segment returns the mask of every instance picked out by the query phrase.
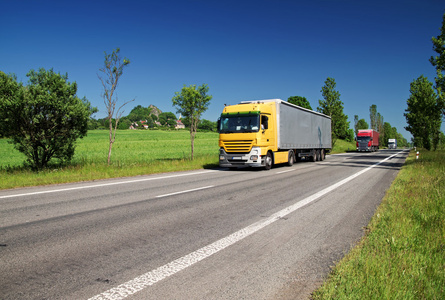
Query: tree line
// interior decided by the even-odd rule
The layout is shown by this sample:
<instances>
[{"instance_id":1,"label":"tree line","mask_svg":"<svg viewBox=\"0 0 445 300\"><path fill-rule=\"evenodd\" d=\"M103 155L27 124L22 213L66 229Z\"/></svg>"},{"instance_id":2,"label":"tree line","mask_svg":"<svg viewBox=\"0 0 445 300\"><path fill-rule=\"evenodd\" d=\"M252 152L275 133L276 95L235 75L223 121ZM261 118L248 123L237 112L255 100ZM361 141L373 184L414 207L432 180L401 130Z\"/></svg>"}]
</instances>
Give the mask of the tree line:
<instances>
[{"instance_id":1,"label":"tree line","mask_svg":"<svg viewBox=\"0 0 445 300\"><path fill-rule=\"evenodd\" d=\"M152 130L161 129L173 129L177 124L176 120L180 120L184 124L185 128L190 128L190 123L189 119L181 116L177 116L172 112L162 112L160 109L153 105L144 108L142 105L137 105L131 110L127 116L121 116L117 129L122 130L130 129L133 125L133 129L148 129ZM108 122L108 118L94 119L96 118L91 118L88 122L88 130L102 129L106 129ZM217 123L206 119L200 119L198 125L198 131L212 131L216 132L217 128L216 127ZM116 121L113 117L112 121L113 127Z\"/></svg>"},{"instance_id":2,"label":"tree line","mask_svg":"<svg viewBox=\"0 0 445 300\"><path fill-rule=\"evenodd\" d=\"M365 119L359 119L359 115L354 115L354 129L351 129L348 120L347 122L348 116L343 113L344 105L340 98L341 94L336 88L336 83L334 78L327 77L321 90L323 100L319 100L319 105L316 110L331 117L332 138L333 146L338 139L342 139L348 141L353 141L357 135L358 130L363 129L374 129L380 133L379 144L383 146L388 146L388 139L396 138L400 147L408 146L407 140L399 133L398 133L396 128L391 126L388 122L383 122L383 116L377 112L377 106L374 104L370 106L370 120L371 126L369 126ZM312 108L309 102L305 97L299 96L293 96L288 98L288 102L295 104L304 108L312 110Z\"/></svg>"}]
</instances>

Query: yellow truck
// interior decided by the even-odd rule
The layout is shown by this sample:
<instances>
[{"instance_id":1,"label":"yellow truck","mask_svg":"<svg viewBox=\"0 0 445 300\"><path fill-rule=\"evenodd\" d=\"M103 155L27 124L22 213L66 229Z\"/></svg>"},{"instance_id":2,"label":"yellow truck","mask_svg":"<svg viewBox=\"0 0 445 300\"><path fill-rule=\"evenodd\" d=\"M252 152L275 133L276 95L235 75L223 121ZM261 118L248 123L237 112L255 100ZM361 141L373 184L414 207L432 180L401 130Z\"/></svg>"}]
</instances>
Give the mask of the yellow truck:
<instances>
[{"instance_id":1,"label":"yellow truck","mask_svg":"<svg viewBox=\"0 0 445 300\"><path fill-rule=\"evenodd\" d=\"M245 101L235 105L225 106L223 111L218 121L219 141L219 163L220 167L236 168L241 167L262 167L268 170L275 164L284 164L292 165L303 158L312 161L319 161L324 160L325 156L331 149L331 118L323 114L294 105L280 99Z\"/></svg>"}]
</instances>

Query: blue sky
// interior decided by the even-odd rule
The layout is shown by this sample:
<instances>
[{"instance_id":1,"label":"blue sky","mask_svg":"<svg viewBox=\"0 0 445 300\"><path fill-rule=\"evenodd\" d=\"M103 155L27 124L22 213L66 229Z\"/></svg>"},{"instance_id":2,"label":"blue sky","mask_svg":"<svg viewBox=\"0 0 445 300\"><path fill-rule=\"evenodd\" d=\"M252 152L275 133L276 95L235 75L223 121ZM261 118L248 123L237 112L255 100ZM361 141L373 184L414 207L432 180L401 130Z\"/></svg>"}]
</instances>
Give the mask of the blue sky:
<instances>
[{"instance_id":1,"label":"blue sky","mask_svg":"<svg viewBox=\"0 0 445 300\"><path fill-rule=\"evenodd\" d=\"M386 121L410 140L410 134L403 129L407 122L403 115L409 95L409 84L422 74L434 81L435 71L428 60L433 54L431 38L439 34L445 7L445 3L439 0L367 1L354 0L272 1L214 1L210 0L164 1L30 1L17 1L1 1L0 6L0 70L6 73L15 73L20 81L27 83L26 73L31 69L46 68L68 75L69 81L78 83L78 96L88 98L99 110L96 118L105 117L106 112L102 96L102 87L97 75L104 62L104 53L120 47L122 55L129 58L131 63L125 70L117 91L120 103L135 98L126 108L126 115L136 105L148 106L152 104L164 111L176 112L170 99L185 85L207 83L213 98L202 118L216 121L225 104L235 104L240 101L279 98L285 100L291 96L305 96L315 110L322 96L320 91L327 77L334 78L352 129L354 114L369 122L369 107L374 103Z\"/></svg>"}]
</instances>

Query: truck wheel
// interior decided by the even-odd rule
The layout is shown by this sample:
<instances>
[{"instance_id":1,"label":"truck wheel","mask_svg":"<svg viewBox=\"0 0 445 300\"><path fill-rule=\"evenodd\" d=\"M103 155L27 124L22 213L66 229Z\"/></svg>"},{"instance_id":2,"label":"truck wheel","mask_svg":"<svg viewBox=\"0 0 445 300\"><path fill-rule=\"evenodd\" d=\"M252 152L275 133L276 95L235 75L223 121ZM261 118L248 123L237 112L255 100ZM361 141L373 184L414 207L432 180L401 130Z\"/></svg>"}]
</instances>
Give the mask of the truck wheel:
<instances>
[{"instance_id":1,"label":"truck wheel","mask_svg":"<svg viewBox=\"0 0 445 300\"><path fill-rule=\"evenodd\" d=\"M325 153L324 149L321 149L320 152L320 161L323 161L325 158Z\"/></svg>"},{"instance_id":2,"label":"truck wheel","mask_svg":"<svg viewBox=\"0 0 445 300\"><path fill-rule=\"evenodd\" d=\"M270 152L268 152L265 159L265 170L270 170L272 166L272 156Z\"/></svg>"},{"instance_id":3,"label":"truck wheel","mask_svg":"<svg viewBox=\"0 0 445 300\"><path fill-rule=\"evenodd\" d=\"M317 156L316 154L317 158L317 161L321 161L321 154L320 150L316 150Z\"/></svg>"},{"instance_id":4,"label":"truck wheel","mask_svg":"<svg viewBox=\"0 0 445 300\"><path fill-rule=\"evenodd\" d=\"M317 154L316 150L313 150L312 155L311 157L310 155L310 160L311 162L315 162L317 159Z\"/></svg>"},{"instance_id":5,"label":"truck wheel","mask_svg":"<svg viewBox=\"0 0 445 300\"><path fill-rule=\"evenodd\" d=\"M292 166L294 163L294 155L293 151L289 151L288 158L288 166Z\"/></svg>"}]
</instances>

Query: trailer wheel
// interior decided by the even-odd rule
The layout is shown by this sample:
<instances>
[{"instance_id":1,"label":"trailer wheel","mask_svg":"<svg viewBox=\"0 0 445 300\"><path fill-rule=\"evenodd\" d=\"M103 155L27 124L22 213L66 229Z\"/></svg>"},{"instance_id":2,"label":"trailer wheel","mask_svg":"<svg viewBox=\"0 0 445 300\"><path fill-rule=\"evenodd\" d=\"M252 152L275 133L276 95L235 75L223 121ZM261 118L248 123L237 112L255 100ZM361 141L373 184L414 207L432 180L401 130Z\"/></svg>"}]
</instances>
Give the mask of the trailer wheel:
<instances>
[{"instance_id":1,"label":"trailer wheel","mask_svg":"<svg viewBox=\"0 0 445 300\"><path fill-rule=\"evenodd\" d=\"M323 161L325 158L325 151L326 150L322 149L320 151L320 161Z\"/></svg>"},{"instance_id":2,"label":"trailer wheel","mask_svg":"<svg viewBox=\"0 0 445 300\"><path fill-rule=\"evenodd\" d=\"M312 152L312 156L310 156L310 160L311 162L315 162L317 159L317 154L316 150L313 150Z\"/></svg>"},{"instance_id":3,"label":"trailer wheel","mask_svg":"<svg viewBox=\"0 0 445 300\"><path fill-rule=\"evenodd\" d=\"M294 154L292 150L290 152L289 150L288 159L288 166L292 166L294 163Z\"/></svg>"},{"instance_id":4,"label":"trailer wheel","mask_svg":"<svg viewBox=\"0 0 445 300\"><path fill-rule=\"evenodd\" d=\"M272 166L272 156L270 152L268 152L265 159L265 170L270 170Z\"/></svg>"}]
</instances>

